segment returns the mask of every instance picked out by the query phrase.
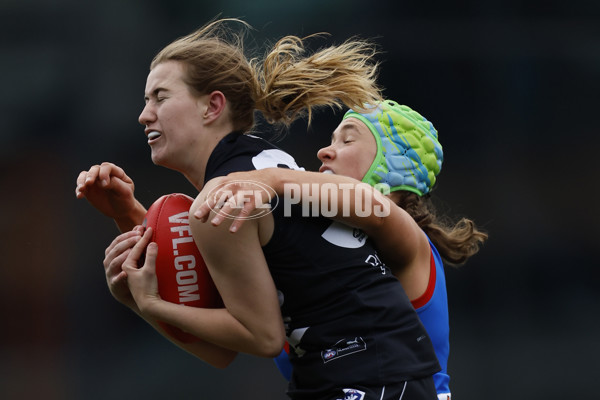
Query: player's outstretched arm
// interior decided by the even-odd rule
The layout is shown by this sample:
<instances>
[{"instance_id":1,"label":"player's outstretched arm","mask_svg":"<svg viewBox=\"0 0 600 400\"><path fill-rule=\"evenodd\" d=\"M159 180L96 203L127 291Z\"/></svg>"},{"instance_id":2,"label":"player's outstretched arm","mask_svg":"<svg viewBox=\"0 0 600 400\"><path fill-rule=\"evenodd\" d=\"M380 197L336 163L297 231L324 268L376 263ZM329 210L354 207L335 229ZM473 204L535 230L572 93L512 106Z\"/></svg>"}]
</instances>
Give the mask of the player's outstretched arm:
<instances>
[{"instance_id":1,"label":"player's outstretched arm","mask_svg":"<svg viewBox=\"0 0 600 400\"><path fill-rule=\"evenodd\" d=\"M389 216L392 203L379 192L368 185L352 178L344 176L278 168L268 168L259 170L232 173L219 179L219 183L207 196L205 201L195 210L194 217L205 223L212 210L217 214L212 216L211 223L216 226L221 224L227 217L235 216L232 225L232 232L238 229L255 209L268 202L270 196L277 195L280 199L279 203L302 204L306 201L315 202L319 211L327 210L327 216L353 226L366 230L377 228L384 222L383 217Z\"/></svg>"},{"instance_id":2,"label":"player's outstretched arm","mask_svg":"<svg viewBox=\"0 0 600 400\"><path fill-rule=\"evenodd\" d=\"M296 204L311 202L310 210L327 211L325 216L365 231L374 241L380 253L387 255L387 261L390 267L408 265L417 254L417 249L428 246L427 241L421 230L411 216L374 188L355 179L346 176L278 168L268 168L259 170L233 173L219 179L219 184L194 211L194 219L204 223L210 218L211 224L217 226L227 219L234 217L229 231L234 232L250 219L246 218L262 203L268 202L270 188L280 197L279 205L286 202ZM317 202L316 207L312 207L312 202ZM252 191L252 196L246 195Z\"/></svg>"},{"instance_id":3,"label":"player's outstretched arm","mask_svg":"<svg viewBox=\"0 0 600 400\"><path fill-rule=\"evenodd\" d=\"M93 165L89 170L85 170L80 173L77 179L75 192L77 199L86 198L90 204L105 215L113 219L121 232L127 232L143 222L146 211L142 204L134 197L134 184L131 178L125 173L123 169L111 163L105 162L99 165Z\"/></svg>"},{"instance_id":4,"label":"player's outstretched arm","mask_svg":"<svg viewBox=\"0 0 600 400\"><path fill-rule=\"evenodd\" d=\"M346 176L284 169L265 169L256 171L232 174L225 178L239 180L252 179L270 185L280 197L280 203L287 201L297 204L307 200L311 202L318 202L317 207L310 207L311 210L327 211L327 217L363 230L373 241L382 259L400 281L410 299L415 299L421 296L427 288L430 274L430 261L431 251L427 237L412 217L403 209L395 204L378 190L362 182ZM251 212L252 200L242 204L247 214ZM223 213L219 213L212 223L220 223L223 219ZM223 205L224 212L235 201ZM233 221L240 223L243 219ZM228 182L223 180L222 185Z\"/></svg>"}]
</instances>

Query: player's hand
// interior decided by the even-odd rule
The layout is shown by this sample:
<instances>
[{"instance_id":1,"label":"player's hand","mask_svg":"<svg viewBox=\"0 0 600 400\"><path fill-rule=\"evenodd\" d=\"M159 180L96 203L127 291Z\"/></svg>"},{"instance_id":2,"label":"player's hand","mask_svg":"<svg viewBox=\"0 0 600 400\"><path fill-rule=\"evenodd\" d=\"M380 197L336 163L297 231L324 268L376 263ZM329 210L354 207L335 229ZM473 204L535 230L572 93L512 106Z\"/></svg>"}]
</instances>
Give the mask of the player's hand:
<instances>
[{"instance_id":1,"label":"player's hand","mask_svg":"<svg viewBox=\"0 0 600 400\"><path fill-rule=\"evenodd\" d=\"M127 275L127 283L137 306L142 314L146 314L153 304L161 300L158 290L158 281L156 275L156 259L158 251L158 246L155 242L151 242L152 232L152 228L147 228L142 237L130 251L123 265L123 270ZM144 261L143 267L139 267L141 261Z\"/></svg>"},{"instance_id":2,"label":"player's hand","mask_svg":"<svg viewBox=\"0 0 600 400\"><path fill-rule=\"evenodd\" d=\"M93 165L89 170L80 172L76 182L75 194L78 199L86 198L89 203L105 215L116 220L131 213L131 210L135 208L137 204L134 194L134 184L131 178L127 176L124 170L112 163L105 162L99 165Z\"/></svg>"},{"instance_id":3,"label":"player's hand","mask_svg":"<svg viewBox=\"0 0 600 400\"><path fill-rule=\"evenodd\" d=\"M127 282L127 274L122 268L124 263L135 244L139 242L142 237L143 227L139 226L132 230L116 237L111 243L105 251L105 257L103 262L107 284L111 293L116 300L131 308L135 308L135 302L129 289Z\"/></svg>"},{"instance_id":4,"label":"player's hand","mask_svg":"<svg viewBox=\"0 0 600 400\"><path fill-rule=\"evenodd\" d=\"M252 218L255 214L255 210L263 211L270 208L270 201L276 194L268 185L260 181L264 176L258 171L234 173L220 179L218 184L206 194L206 198L197 209L194 213L193 216L203 222L207 222L211 211L216 212L211 220L211 224L215 226L219 225L226 219L233 219L232 223L230 227L230 232L236 232L243 224L245 220Z\"/></svg>"}]
</instances>

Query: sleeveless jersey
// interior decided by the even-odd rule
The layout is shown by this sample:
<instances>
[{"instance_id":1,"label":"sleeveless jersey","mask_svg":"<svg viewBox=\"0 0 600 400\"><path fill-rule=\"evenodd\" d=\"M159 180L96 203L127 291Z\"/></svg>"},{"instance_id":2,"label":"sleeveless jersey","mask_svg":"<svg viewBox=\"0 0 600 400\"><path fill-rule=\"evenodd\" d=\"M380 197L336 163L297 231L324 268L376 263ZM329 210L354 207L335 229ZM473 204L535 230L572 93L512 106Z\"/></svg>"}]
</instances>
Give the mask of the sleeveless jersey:
<instances>
[{"instance_id":1,"label":"sleeveless jersey","mask_svg":"<svg viewBox=\"0 0 600 400\"><path fill-rule=\"evenodd\" d=\"M412 301L413 306L416 310L431 339L439 362L442 369L433 376L438 395L450 393L449 384L450 379L447 370L447 365L449 354L449 316L445 275L442 259L434 245L428 237L431 250L431 270L429 283L426 292L419 298Z\"/></svg>"},{"instance_id":2,"label":"sleeveless jersey","mask_svg":"<svg viewBox=\"0 0 600 400\"><path fill-rule=\"evenodd\" d=\"M442 260L437 250L428 237L431 249L431 259L430 263L431 271L430 280L426 292L419 298L411 302L430 337L437 357L441 367L441 371L437 372L433 377L438 395L446 394L450 394L449 383L450 378L447 369L447 365L449 354L449 317L445 274ZM286 342L286 346L279 356L275 358L275 362L281 374L290 381L292 369L289 357L289 347Z\"/></svg>"},{"instance_id":3,"label":"sleeveless jersey","mask_svg":"<svg viewBox=\"0 0 600 400\"><path fill-rule=\"evenodd\" d=\"M399 282L379 259L376 252L363 232L322 217L304 215L301 205L287 205L284 201L273 208L274 231L271 239L263 250L278 293L290 351L290 358L293 369L288 394L293 398L315 398L321 393L358 384L373 386L430 376L440 370L431 341ZM208 161L205 181L236 171L274 167L298 168L292 157L260 138L234 133L224 138L216 147Z\"/></svg>"}]
</instances>

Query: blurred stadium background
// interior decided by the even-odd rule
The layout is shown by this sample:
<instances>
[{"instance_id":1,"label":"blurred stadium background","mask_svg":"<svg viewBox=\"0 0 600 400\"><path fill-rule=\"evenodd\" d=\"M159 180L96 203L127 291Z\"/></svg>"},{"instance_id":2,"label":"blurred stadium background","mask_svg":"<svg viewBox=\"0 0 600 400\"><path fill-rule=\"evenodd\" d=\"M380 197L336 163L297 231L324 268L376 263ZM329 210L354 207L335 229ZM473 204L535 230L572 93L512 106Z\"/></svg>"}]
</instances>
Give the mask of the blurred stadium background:
<instances>
[{"instance_id":1,"label":"blurred stadium background","mask_svg":"<svg viewBox=\"0 0 600 400\"><path fill-rule=\"evenodd\" d=\"M195 195L194 188L178 174L152 165L138 116L143 106L143 92L150 59L160 48L218 15L243 18L256 28L251 37L258 48L283 35L329 32L332 36L320 43L338 43L353 35L374 40L383 51L380 81L387 96L413 107L435 123L445 152L444 168L433 196L444 211L456 217L467 215L490 232L490 240L476 257L460 270L447 269L451 322L451 388L456 399L576 399L597 397L598 361L600 354L600 291L597 284L598 173L597 150L600 140L597 125L600 85L600 2L580 0L570 2L498 0L447 2L323 0L282 1L118 0L90 1L60 0L3 0L0 4L0 123L1 251L0 286L0 397L4 399L284 399L285 385L271 360L242 356L227 370L215 370L172 346L112 298L106 287L101 264L105 249L117 232L115 226L73 195L78 172L104 160L121 164L137 184L137 196L147 205L164 193L179 192ZM309 169L318 167L315 150L325 144L341 115L324 109L307 132L305 122L296 123L279 146L292 152Z\"/></svg>"}]
</instances>

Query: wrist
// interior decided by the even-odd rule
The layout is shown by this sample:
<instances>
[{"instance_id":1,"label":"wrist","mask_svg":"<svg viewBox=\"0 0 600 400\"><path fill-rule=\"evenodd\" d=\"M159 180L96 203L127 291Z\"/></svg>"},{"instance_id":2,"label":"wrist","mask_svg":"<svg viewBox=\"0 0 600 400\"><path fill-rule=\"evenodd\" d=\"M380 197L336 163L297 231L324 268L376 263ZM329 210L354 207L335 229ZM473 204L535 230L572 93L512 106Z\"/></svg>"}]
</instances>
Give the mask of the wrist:
<instances>
[{"instance_id":1,"label":"wrist","mask_svg":"<svg viewBox=\"0 0 600 400\"><path fill-rule=\"evenodd\" d=\"M284 195L285 189L286 184L291 183L295 183L293 179L290 179L287 175L291 170L279 168L274 168L269 171L269 179L268 183L278 196Z\"/></svg>"},{"instance_id":2,"label":"wrist","mask_svg":"<svg viewBox=\"0 0 600 400\"><path fill-rule=\"evenodd\" d=\"M154 319L158 319L157 317L160 313L160 305L162 301L159 297L151 296L143 296L135 301L135 306L136 312L144 317Z\"/></svg>"},{"instance_id":3,"label":"wrist","mask_svg":"<svg viewBox=\"0 0 600 400\"><path fill-rule=\"evenodd\" d=\"M121 232L127 232L133 229L134 227L143 223L147 211L145 208L140 202L136 200L134 206L126 213L122 215L113 218L116 224Z\"/></svg>"}]
</instances>

